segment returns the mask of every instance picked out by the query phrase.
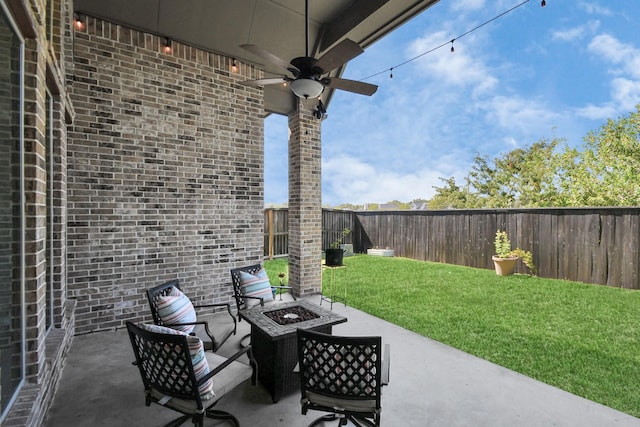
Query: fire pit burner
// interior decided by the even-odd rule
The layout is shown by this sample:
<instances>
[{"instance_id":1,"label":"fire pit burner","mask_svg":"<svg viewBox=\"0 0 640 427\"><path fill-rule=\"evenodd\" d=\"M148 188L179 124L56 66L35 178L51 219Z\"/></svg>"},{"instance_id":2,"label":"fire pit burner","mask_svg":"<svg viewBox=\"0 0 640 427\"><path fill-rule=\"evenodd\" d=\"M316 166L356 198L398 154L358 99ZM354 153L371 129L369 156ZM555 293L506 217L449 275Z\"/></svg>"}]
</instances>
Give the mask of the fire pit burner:
<instances>
[{"instance_id":1,"label":"fire pit burner","mask_svg":"<svg viewBox=\"0 0 640 427\"><path fill-rule=\"evenodd\" d=\"M290 307L266 312L263 314L280 325L284 325L306 321L318 318L320 316L311 311L299 306L294 306Z\"/></svg>"}]
</instances>

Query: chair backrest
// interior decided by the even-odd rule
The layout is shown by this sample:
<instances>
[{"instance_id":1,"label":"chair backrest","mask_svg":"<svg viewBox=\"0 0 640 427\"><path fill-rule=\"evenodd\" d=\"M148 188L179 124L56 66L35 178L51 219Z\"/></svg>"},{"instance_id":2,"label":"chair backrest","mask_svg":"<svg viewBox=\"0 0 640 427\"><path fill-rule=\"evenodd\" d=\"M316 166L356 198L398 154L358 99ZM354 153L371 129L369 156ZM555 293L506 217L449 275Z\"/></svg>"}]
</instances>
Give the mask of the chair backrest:
<instances>
[{"instance_id":1,"label":"chair backrest","mask_svg":"<svg viewBox=\"0 0 640 427\"><path fill-rule=\"evenodd\" d=\"M172 287L174 287L180 290L179 281L178 279L174 279L167 282L149 289L146 292L149 304L153 319L153 322L157 325L165 325L159 315L157 306L159 298L167 295L170 291Z\"/></svg>"},{"instance_id":2,"label":"chair backrest","mask_svg":"<svg viewBox=\"0 0 640 427\"><path fill-rule=\"evenodd\" d=\"M297 340L302 400L308 399L310 393L324 396L334 399L341 399L351 401L368 401L369 405L362 405L372 410L366 412L379 412L381 407L382 367L382 338L378 336L362 337L345 337L298 329Z\"/></svg>"},{"instance_id":3,"label":"chair backrest","mask_svg":"<svg viewBox=\"0 0 640 427\"><path fill-rule=\"evenodd\" d=\"M126 324L136 360L144 386L148 402L154 400L152 389L163 395L171 396L182 399L193 400L199 410L203 408L186 336L181 334L164 334L145 330L130 322Z\"/></svg>"},{"instance_id":4,"label":"chair backrest","mask_svg":"<svg viewBox=\"0 0 640 427\"><path fill-rule=\"evenodd\" d=\"M242 295L240 271L245 272L254 275L258 273L263 266L260 264L253 265L232 269L231 270L231 276L234 296L236 303L236 307L238 311L245 308L245 299Z\"/></svg>"}]
</instances>

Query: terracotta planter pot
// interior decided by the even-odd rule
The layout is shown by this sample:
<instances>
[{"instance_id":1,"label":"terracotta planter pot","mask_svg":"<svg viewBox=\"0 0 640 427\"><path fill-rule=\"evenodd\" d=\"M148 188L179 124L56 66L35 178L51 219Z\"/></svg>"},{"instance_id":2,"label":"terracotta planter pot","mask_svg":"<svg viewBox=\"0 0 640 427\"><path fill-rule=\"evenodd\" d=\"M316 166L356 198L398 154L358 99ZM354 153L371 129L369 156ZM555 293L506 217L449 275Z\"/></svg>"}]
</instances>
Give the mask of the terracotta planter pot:
<instances>
[{"instance_id":1,"label":"terracotta planter pot","mask_svg":"<svg viewBox=\"0 0 640 427\"><path fill-rule=\"evenodd\" d=\"M507 276L513 274L518 260L518 257L501 258L493 255L492 259L494 263L496 274L502 276Z\"/></svg>"}]
</instances>

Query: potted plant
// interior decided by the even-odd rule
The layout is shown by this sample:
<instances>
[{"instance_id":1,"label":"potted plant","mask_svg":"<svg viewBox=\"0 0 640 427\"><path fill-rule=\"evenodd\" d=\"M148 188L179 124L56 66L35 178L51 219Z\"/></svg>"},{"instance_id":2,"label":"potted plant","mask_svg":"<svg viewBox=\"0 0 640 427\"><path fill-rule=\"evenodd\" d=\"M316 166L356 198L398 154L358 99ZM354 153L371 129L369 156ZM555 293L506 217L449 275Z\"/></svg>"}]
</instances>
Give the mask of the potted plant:
<instances>
[{"instance_id":1,"label":"potted plant","mask_svg":"<svg viewBox=\"0 0 640 427\"><path fill-rule=\"evenodd\" d=\"M509 275L514 272L517 261L521 259L533 274L535 271L535 266L533 262L533 258L531 252L520 249L522 248L511 249L511 243L506 231L501 230L497 230L494 241L495 250L495 254L492 258L495 268L496 274L503 276Z\"/></svg>"},{"instance_id":2,"label":"potted plant","mask_svg":"<svg viewBox=\"0 0 640 427\"><path fill-rule=\"evenodd\" d=\"M344 238L350 234L350 228L344 228L341 233L339 237L332 243L329 248L325 250L325 266L342 266L343 262L344 250L340 246L343 242Z\"/></svg>"}]
</instances>

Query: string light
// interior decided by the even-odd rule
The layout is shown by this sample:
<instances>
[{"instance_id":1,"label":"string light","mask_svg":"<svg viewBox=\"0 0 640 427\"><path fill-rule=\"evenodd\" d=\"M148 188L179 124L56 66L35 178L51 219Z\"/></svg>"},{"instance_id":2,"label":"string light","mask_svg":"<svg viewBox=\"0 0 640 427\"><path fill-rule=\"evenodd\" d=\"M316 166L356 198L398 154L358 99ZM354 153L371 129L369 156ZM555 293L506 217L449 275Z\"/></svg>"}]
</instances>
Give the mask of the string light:
<instances>
[{"instance_id":1,"label":"string light","mask_svg":"<svg viewBox=\"0 0 640 427\"><path fill-rule=\"evenodd\" d=\"M85 25L80 14L78 13L74 13L74 24L75 28L79 31L81 31L85 29Z\"/></svg>"},{"instance_id":2,"label":"string light","mask_svg":"<svg viewBox=\"0 0 640 427\"><path fill-rule=\"evenodd\" d=\"M528 3L531 0L525 0L520 3L484 22L456 37L435 47L390 68L376 73L360 79L361 80L366 80L377 76L390 70L390 77L393 78L393 69L407 64L414 61L447 45L451 44L451 52L455 51L453 44L454 41L463 37L502 17ZM542 0L542 6L546 6L546 1Z\"/></svg>"},{"instance_id":3,"label":"string light","mask_svg":"<svg viewBox=\"0 0 640 427\"><path fill-rule=\"evenodd\" d=\"M163 49L164 53L168 54L172 53L172 43L170 39L166 37L163 45Z\"/></svg>"},{"instance_id":4,"label":"string light","mask_svg":"<svg viewBox=\"0 0 640 427\"><path fill-rule=\"evenodd\" d=\"M391 67L390 70L390 77L392 80L393 76L393 67Z\"/></svg>"},{"instance_id":5,"label":"string light","mask_svg":"<svg viewBox=\"0 0 640 427\"><path fill-rule=\"evenodd\" d=\"M546 1L544 0L541 1L541 6L544 7L546 6Z\"/></svg>"},{"instance_id":6,"label":"string light","mask_svg":"<svg viewBox=\"0 0 640 427\"><path fill-rule=\"evenodd\" d=\"M238 68L237 63L234 57L232 60L231 70L233 73L237 73L238 72Z\"/></svg>"}]
</instances>

